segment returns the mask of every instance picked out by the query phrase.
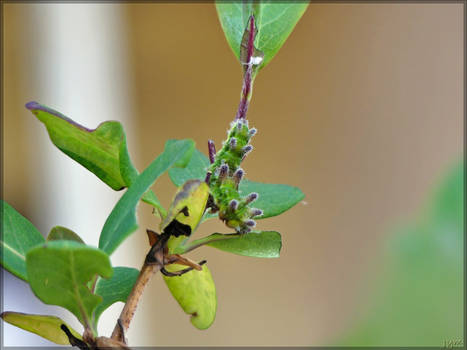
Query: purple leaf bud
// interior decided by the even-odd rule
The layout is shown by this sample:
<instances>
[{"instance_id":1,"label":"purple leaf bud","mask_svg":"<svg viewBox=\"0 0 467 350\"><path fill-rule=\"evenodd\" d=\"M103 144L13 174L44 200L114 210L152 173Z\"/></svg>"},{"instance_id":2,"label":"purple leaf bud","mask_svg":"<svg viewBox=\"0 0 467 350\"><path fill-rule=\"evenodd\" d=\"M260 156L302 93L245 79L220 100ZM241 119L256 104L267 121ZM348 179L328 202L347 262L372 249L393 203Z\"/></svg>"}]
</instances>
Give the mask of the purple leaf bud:
<instances>
[{"instance_id":1,"label":"purple leaf bud","mask_svg":"<svg viewBox=\"0 0 467 350\"><path fill-rule=\"evenodd\" d=\"M240 231L241 234L245 234L251 232L251 228L248 226L244 226Z\"/></svg>"},{"instance_id":2,"label":"purple leaf bud","mask_svg":"<svg viewBox=\"0 0 467 350\"><path fill-rule=\"evenodd\" d=\"M221 165L219 169L219 180L222 181L226 178L229 171L229 167L227 163L226 165L225 163Z\"/></svg>"},{"instance_id":3,"label":"purple leaf bud","mask_svg":"<svg viewBox=\"0 0 467 350\"><path fill-rule=\"evenodd\" d=\"M208 172L207 173L205 179L205 183L209 184L212 174L210 171Z\"/></svg>"},{"instance_id":4,"label":"purple leaf bud","mask_svg":"<svg viewBox=\"0 0 467 350\"><path fill-rule=\"evenodd\" d=\"M257 129L255 128L251 128L249 131L249 135L250 139L252 137L257 133Z\"/></svg>"},{"instance_id":5,"label":"purple leaf bud","mask_svg":"<svg viewBox=\"0 0 467 350\"><path fill-rule=\"evenodd\" d=\"M215 145L213 140L208 140L208 147L210 163L214 163L215 159L216 152Z\"/></svg>"},{"instance_id":6,"label":"purple leaf bud","mask_svg":"<svg viewBox=\"0 0 467 350\"><path fill-rule=\"evenodd\" d=\"M234 181L237 188L244 175L244 173L243 169L239 168L238 168L233 175Z\"/></svg>"},{"instance_id":7,"label":"purple leaf bud","mask_svg":"<svg viewBox=\"0 0 467 350\"><path fill-rule=\"evenodd\" d=\"M242 154L243 152L242 159L241 158L242 162L246 157L248 154L249 153L253 150L253 146L251 145L247 145L242 148Z\"/></svg>"},{"instance_id":8,"label":"purple leaf bud","mask_svg":"<svg viewBox=\"0 0 467 350\"><path fill-rule=\"evenodd\" d=\"M237 122L236 129L237 129L236 132L239 133L241 132L243 127L243 123L241 119Z\"/></svg>"},{"instance_id":9,"label":"purple leaf bud","mask_svg":"<svg viewBox=\"0 0 467 350\"><path fill-rule=\"evenodd\" d=\"M245 196L245 204L248 204L254 201L259 197L258 193L254 192L250 193L246 198Z\"/></svg>"},{"instance_id":10,"label":"purple leaf bud","mask_svg":"<svg viewBox=\"0 0 467 350\"><path fill-rule=\"evenodd\" d=\"M260 209L255 208L251 208L250 211L251 218L252 217L261 216L263 215L263 211Z\"/></svg>"},{"instance_id":11,"label":"purple leaf bud","mask_svg":"<svg viewBox=\"0 0 467 350\"><path fill-rule=\"evenodd\" d=\"M234 199L232 199L229 203L229 208L233 211L234 211L238 208L238 204L239 204L238 200Z\"/></svg>"},{"instance_id":12,"label":"purple leaf bud","mask_svg":"<svg viewBox=\"0 0 467 350\"><path fill-rule=\"evenodd\" d=\"M247 145L243 147L242 150L243 154L245 155L253 150L253 146L251 145Z\"/></svg>"},{"instance_id":13,"label":"purple leaf bud","mask_svg":"<svg viewBox=\"0 0 467 350\"><path fill-rule=\"evenodd\" d=\"M230 149L233 150L237 147L237 139L234 137L233 136L230 140L229 145Z\"/></svg>"},{"instance_id":14,"label":"purple leaf bud","mask_svg":"<svg viewBox=\"0 0 467 350\"><path fill-rule=\"evenodd\" d=\"M256 226L256 222L254 220L248 219L250 220L246 220L245 223L246 225L250 227L254 227Z\"/></svg>"}]
</instances>

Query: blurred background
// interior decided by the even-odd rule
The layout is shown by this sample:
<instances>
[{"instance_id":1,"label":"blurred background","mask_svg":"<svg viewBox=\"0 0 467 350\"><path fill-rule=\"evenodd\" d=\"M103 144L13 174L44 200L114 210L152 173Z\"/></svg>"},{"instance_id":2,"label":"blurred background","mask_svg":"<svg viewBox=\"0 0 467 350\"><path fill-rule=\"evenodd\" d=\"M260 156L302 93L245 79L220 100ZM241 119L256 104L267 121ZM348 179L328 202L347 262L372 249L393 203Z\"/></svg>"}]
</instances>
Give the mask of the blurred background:
<instances>
[{"instance_id":1,"label":"blurred background","mask_svg":"<svg viewBox=\"0 0 467 350\"><path fill-rule=\"evenodd\" d=\"M281 259L264 260L231 255L207 248L197 251L193 258L207 258L217 287L218 309L215 323L206 331L195 330L158 275L151 281L127 335L131 345L440 345L448 341L462 341L463 328L462 231L463 209L462 165L463 149L463 4L311 4L278 55L257 77L248 119L260 131L253 141L255 149L244 164L249 180L296 185L307 195L304 201L282 216L261 221L258 228L278 230L284 236ZM42 124L23 106L34 99L93 129L104 120L120 120L125 126L131 156L141 171L159 154L168 138L193 138L203 152L210 137L220 146L238 105L243 72L224 38L213 4L4 4L3 197L46 235L54 225L64 225L81 235L88 244L95 245L106 218L122 193L113 191L92 174L53 147ZM64 311L38 302L26 284L4 272L3 305L5 310L62 315L77 330L80 325ZM140 267L148 247L144 229L159 227L148 206L139 206L140 228L112 256L113 265ZM4 345L48 344L45 340L3 323ZM102 317L100 333L109 335L123 304L114 304ZM175 190L166 175L153 188L167 207ZM227 230L221 223L209 222L199 227L198 235Z\"/></svg>"}]
</instances>

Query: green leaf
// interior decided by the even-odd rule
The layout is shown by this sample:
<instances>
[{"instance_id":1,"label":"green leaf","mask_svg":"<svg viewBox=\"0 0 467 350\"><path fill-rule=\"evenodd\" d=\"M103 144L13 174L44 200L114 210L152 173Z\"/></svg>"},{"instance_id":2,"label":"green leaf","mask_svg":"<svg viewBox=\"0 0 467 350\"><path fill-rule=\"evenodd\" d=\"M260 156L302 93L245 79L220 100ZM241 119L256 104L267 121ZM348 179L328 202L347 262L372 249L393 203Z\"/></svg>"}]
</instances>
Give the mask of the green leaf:
<instances>
[{"instance_id":1,"label":"green leaf","mask_svg":"<svg viewBox=\"0 0 467 350\"><path fill-rule=\"evenodd\" d=\"M97 274L107 279L112 276L113 271L108 256L102 250L71 241L51 241L32 249L26 254L26 263L29 282L33 291L37 297L45 303L64 307L73 313L79 319L82 324L91 326L91 317L94 310L103 298L91 293L86 284Z\"/></svg>"},{"instance_id":2,"label":"green leaf","mask_svg":"<svg viewBox=\"0 0 467 350\"><path fill-rule=\"evenodd\" d=\"M439 347L450 341L463 340L463 293L465 273L463 269L464 219L465 212L464 197L464 164L460 164L447 176L426 207L420 219L415 221L406 228L391 236L387 244L385 253L381 258L381 269L373 283L372 294L369 299L368 312L338 341L338 345L379 347L390 346L432 346Z\"/></svg>"},{"instance_id":3,"label":"green leaf","mask_svg":"<svg viewBox=\"0 0 467 350\"><path fill-rule=\"evenodd\" d=\"M126 185L120 174L119 155L120 144L123 142L125 136L121 124L115 121L110 121L100 124L96 129L92 130L78 124L56 111L35 102L30 102L26 106L46 127L53 143L62 151L92 172L108 185L115 190L123 189Z\"/></svg>"},{"instance_id":4,"label":"green leaf","mask_svg":"<svg viewBox=\"0 0 467 350\"><path fill-rule=\"evenodd\" d=\"M217 307L217 299L215 285L210 272L207 266L203 265L202 271L193 270L181 276L171 277L162 276L172 294L184 311L186 313L191 315L190 321L198 329L208 329L214 321ZM186 266L174 264L166 266L167 271L173 272L184 269Z\"/></svg>"},{"instance_id":5,"label":"green leaf","mask_svg":"<svg viewBox=\"0 0 467 350\"><path fill-rule=\"evenodd\" d=\"M263 231L259 232L254 231L244 234L227 234L215 233L203 238L191 242L185 245L182 245L174 252L178 254L182 254L193 249L198 246L205 245L238 255L265 258L275 258L279 257L282 244L280 233L273 231Z\"/></svg>"},{"instance_id":6,"label":"green leaf","mask_svg":"<svg viewBox=\"0 0 467 350\"><path fill-rule=\"evenodd\" d=\"M48 236L47 237L46 241L65 240L69 240L84 244L86 243L76 234L76 233L69 229L61 226L56 226L51 229L51 230Z\"/></svg>"},{"instance_id":7,"label":"green leaf","mask_svg":"<svg viewBox=\"0 0 467 350\"><path fill-rule=\"evenodd\" d=\"M216 6L219 19L227 40L236 57L239 58L240 54L240 46L243 34L246 27L247 21L251 14L255 15L256 26L259 30L255 40L255 47L264 53L264 59L260 67L266 66L275 55L284 43L303 14L308 6L308 2L277 2L273 1L245 2L240 1L232 2L217 1Z\"/></svg>"},{"instance_id":8,"label":"green leaf","mask_svg":"<svg viewBox=\"0 0 467 350\"><path fill-rule=\"evenodd\" d=\"M21 279L27 281L26 260L26 254L28 250L44 242L45 240L40 232L29 221L3 200L0 200L0 204L2 207L2 220L0 236L0 240L2 252L1 257L1 263L4 268Z\"/></svg>"},{"instance_id":9,"label":"green leaf","mask_svg":"<svg viewBox=\"0 0 467 350\"><path fill-rule=\"evenodd\" d=\"M120 150L119 154L120 160L120 172L125 183L128 187L132 185L136 179L138 177L139 173L133 164L130 158L126 143L125 137L120 146ZM152 190L148 190L142 196L141 200L151 205L157 209L159 213L162 217L166 215L166 211L161 204L156 196Z\"/></svg>"},{"instance_id":10,"label":"green leaf","mask_svg":"<svg viewBox=\"0 0 467 350\"><path fill-rule=\"evenodd\" d=\"M149 188L159 176L171 167L175 165L180 166L186 165L187 160L187 153L193 152L194 146L194 141L190 140L169 140L166 144L163 153L152 162L135 180L125 194L121 197L105 222L99 241L99 248L103 250L110 255L122 242L127 237L137 229L136 214L136 207L140 198Z\"/></svg>"},{"instance_id":11,"label":"green leaf","mask_svg":"<svg viewBox=\"0 0 467 350\"><path fill-rule=\"evenodd\" d=\"M92 172L114 190L120 190L131 185L138 173L132 163L128 153L125 134L122 125L116 121L109 121L101 123L96 129L89 129L75 122L69 118L50 108L35 102L29 102L26 106L46 127L52 142L63 152ZM142 200L158 209L163 210L159 201L153 192L151 190L143 196Z\"/></svg>"},{"instance_id":12,"label":"green leaf","mask_svg":"<svg viewBox=\"0 0 467 350\"><path fill-rule=\"evenodd\" d=\"M296 187L280 184L268 184L246 180L245 178L241 183L239 187L239 191L242 196L245 196L252 192L257 192L259 196L257 200L252 205L252 206L263 210L263 216L255 218L255 220L268 218L271 217L276 216L288 210L301 201L305 197L302 191Z\"/></svg>"},{"instance_id":13,"label":"green leaf","mask_svg":"<svg viewBox=\"0 0 467 350\"><path fill-rule=\"evenodd\" d=\"M55 316L41 315L36 315L13 312L3 312L0 316L4 321L25 330L36 334L50 341L60 345L70 345L69 339L65 333L60 327L64 324L76 338L82 340L81 335L61 319Z\"/></svg>"},{"instance_id":14,"label":"green leaf","mask_svg":"<svg viewBox=\"0 0 467 350\"><path fill-rule=\"evenodd\" d=\"M268 184L251 181L245 179L240 182L239 191L242 196L245 196L252 192L257 192L260 196L252 205L252 206L263 210L263 215L254 219L258 220L276 216L290 209L304 198L303 192L296 187L280 184ZM209 159L201 152L196 149L191 159L186 168L176 168L169 170L169 175L172 181L176 186L180 186L190 179L195 179L204 180L206 173L206 169L209 165Z\"/></svg>"},{"instance_id":15,"label":"green leaf","mask_svg":"<svg viewBox=\"0 0 467 350\"><path fill-rule=\"evenodd\" d=\"M166 148L170 148L175 147L175 148L180 147L182 146L177 145L181 142L189 142L192 144L191 145L186 151L181 153L179 158L178 156L176 160L175 160L173 164L173 168L185 168L188 164L192 157L196 148L195 149L195 144L193 140L189 139L181 140L174 139L170 139L166 142L165 146Z\"/></svg>"},{"instance_id":16,"label":"green leaf","mask_svg":"<svg viewBox=\"0 0 467 350\"><path fill-rule=\"evenodd\" d=\"M97 324L100 316L106 309L116 302L126 302L127 299L137 279L139 273L138 269L126 267L113 267L114 273L110 279L98 279L96 286L95 293L103 297L102 303L99 304L94 312L94 324Z\"/></svg>"},{"instance_id":17,"label":"green leaf","mask_svg":"<svg viewBox=\"0 0 467 350\"><path fill-rule=\"evenodd\" d=\"M192 156L190 160L184 168L171 168L168 173L171 180L174 184L178 187L182 186L186 181L193 179L204 180L206 175L207 169L209 165L209 161L207 157L201 152L197 149L195 149Z\"/></svg>"},{"instance_id":18,"label":"green leaf","mask_svg":"<svg viewBox=\"0 0 467 350\"><path fill-rule=\"evenodd\" d=\"M213 240L206 245L228 252L239 255L245 256L267 258L276 258L280 256L280 252L282 245L280 232L272 231L266 231L256 232L255 231L242 235L234 234L235 238L225 239ZM213 234L218 235L218 239L220 234Z\"/></svg>"}]
</instances>

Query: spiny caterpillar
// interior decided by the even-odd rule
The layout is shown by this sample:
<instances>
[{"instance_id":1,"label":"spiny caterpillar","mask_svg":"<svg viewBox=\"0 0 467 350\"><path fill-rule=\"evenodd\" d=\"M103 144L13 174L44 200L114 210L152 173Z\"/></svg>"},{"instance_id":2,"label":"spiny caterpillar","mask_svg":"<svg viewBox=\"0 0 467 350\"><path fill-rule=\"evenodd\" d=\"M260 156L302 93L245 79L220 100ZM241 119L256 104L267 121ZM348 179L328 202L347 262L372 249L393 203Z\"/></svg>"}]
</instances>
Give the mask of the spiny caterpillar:
<instances>
[{"instance_id":1,"label":"spiny caterpillar","mask_svg":"<svg viewBox=\"0 0 467 350\"><path fill-rule=\"evenodd\" d=\"M253 147L249 143L250 139L257 133L255 128L249 128L247 119L237 119L232 122L231 128L228 132L228 139L224 141L222 149L216 154L213 142L209 141L209 156L212 163L208 169L207 181L209 184L213 201L211 208L211 212L218 211L219 218L224 221L227 226L233 228L240 233L246 233L251 231L251 228L255 227L256 223L253 218L263 214L262 210L255 208L251 208L249 205L258 198L258 194L253 192L242 198L237 188L244 175L244 170L239 166L248 153L252 151Z\"/></svg>"}]
</instances>

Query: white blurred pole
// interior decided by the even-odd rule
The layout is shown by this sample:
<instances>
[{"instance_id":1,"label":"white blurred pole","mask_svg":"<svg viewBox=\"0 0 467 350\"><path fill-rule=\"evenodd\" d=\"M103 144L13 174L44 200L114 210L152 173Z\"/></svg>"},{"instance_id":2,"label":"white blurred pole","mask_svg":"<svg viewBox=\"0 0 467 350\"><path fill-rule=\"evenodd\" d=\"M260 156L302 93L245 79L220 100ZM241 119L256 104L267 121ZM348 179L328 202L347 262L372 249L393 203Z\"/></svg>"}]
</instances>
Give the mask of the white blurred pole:
<instances>
[{"instance_id":1,"label":"white blurred pole","mask_svg":"<svg viewBox=\"0 0 467 350\"><path fill-rule=\"evenodd\" d=\"M33 24L30 30L34 32L34 41L28 54L32 56L31 62L36 65L30 81L38 87L39 95L31 97L61 112L83 125L93 129L100 123L109 119L122 121L128 134L130 121L127 117L131 115L127 87L128 76L122 6L113 4L34 4L27 7L27 15ZM44 135L28 135L36 139L38 148L34 150L35 157L40 157L43 165L36 177L40 178L38 188L31 194L45 209L40 212L48 214L41 220L48 223L47 231L54 225L63 225L75 231L89 244L97 246L99 233L107 216L122 193L114 192L93 175L51 145L44 127ZM57 312L56 308L45 306L34 298L29 288L5 273L4 288L4 309L33 313ZM47 341L5 323L3 344L8 346L51 345ZM77 324L73 317L65 316L72 326ZM67 311L57 315L67 315Z\"/></svg>"}]
</instances>

